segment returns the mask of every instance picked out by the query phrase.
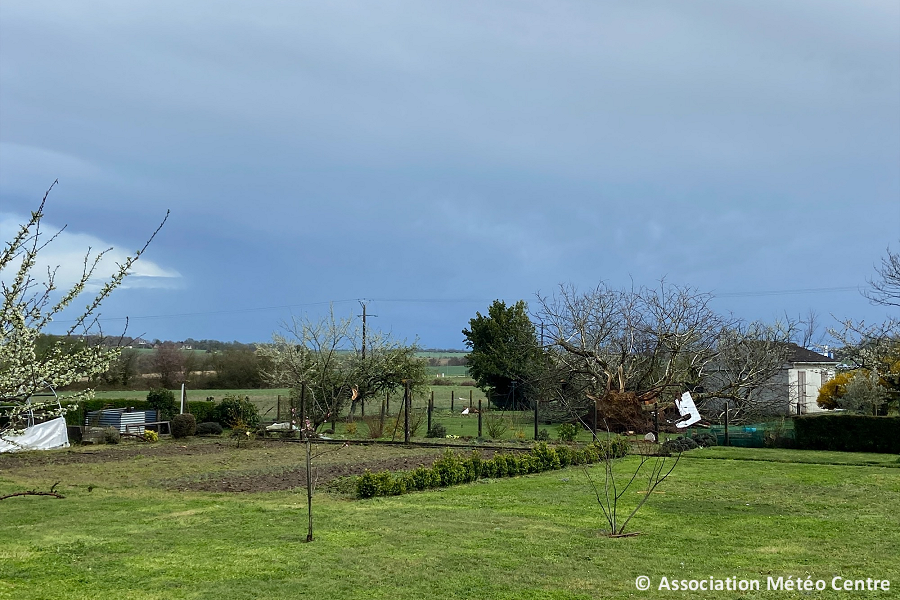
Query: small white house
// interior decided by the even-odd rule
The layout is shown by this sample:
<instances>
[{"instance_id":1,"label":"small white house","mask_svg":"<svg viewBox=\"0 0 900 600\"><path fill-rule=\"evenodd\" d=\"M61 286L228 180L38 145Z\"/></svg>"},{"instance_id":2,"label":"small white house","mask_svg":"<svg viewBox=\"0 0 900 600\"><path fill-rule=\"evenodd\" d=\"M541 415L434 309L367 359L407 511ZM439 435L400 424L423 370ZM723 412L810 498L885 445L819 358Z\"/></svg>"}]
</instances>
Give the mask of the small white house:
<instances>
[{"instance_id":1,"label":"small white house","mask_svg":"<svg viewBox=\"0 0 900 600\"><path fill-rule=\"evenodd\" d=\"M786 373L787 397L790 403L787 411L792 414L803 414L821 412L826 411L817 405L817 398L821 386L833 377L839 361L811 350L792 344L793 352L786 367Z\"/></svg>"}]
</instances>

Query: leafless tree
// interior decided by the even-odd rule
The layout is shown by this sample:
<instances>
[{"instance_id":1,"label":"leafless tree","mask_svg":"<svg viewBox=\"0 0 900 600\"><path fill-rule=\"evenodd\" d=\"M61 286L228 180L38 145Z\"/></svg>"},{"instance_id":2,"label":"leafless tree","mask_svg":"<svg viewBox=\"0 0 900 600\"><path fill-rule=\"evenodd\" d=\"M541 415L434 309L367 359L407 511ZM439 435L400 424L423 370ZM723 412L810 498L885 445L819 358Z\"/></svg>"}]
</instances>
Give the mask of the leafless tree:
<instances>
[{"instance_id":1,"label":"leafless tree","mask_svg":"<svg viewBox=\"0 0 900 600\"><path fill-rule=\"evenodd\" d=\"M160 386L167 389L171 389L179 385L185 381L185 354L172 342L164 342L158 346L154 352L152 363L154 370L159 376Z\"/></svg>"},{"instance_id":2,"label":"leafless tree","mask_svg":"<svg viewBox=\"0 0 900 600\"><path fill-rule=\"evenodd\" d=\"M867 298L874 303L889 306L900 306L900 253L891 252L890 248L887 249L880 266L876 268L877 277L869 280L871 289L863 293Z\"/></svg>"},{"instance_id":3,"label":"leafless tree","mask_svg":"<svg viewBox=\"0 0 900 600\"><path fill-rule=\"evenodd\" d=\"M317 321L306 318L295 318L289 323L283 324L285 335L275 335L273 344L259 347L258 351L270 361L271 367L266 375L271 382L290 387L294 395L302 394L304 416L311 421L313 430L317 430L324 423L341 412L352 394L352 370L348 364L352 357L351 349L352 323L350 318L337 318L332 310L327 317Z\"/></svg>"},{"instance_id":4,"label":"leafless tree","mask_svg":"<svg viewBox=\"0 0 900 600\"><path fill-rule=\"evenodd\" d=\"M738 420L774 410L776 403L786 404L785 399L776 400L761 392L784 367L789 351L788 343L797 334L797 322L767 326L716 313L710 306L713 295L688 287L671 285L663 281L658 287L616 290L602 283L589 292L581 293L571 286L562 286L553 297L539 297L540 307L539 317L551 335L552 347L550 354L560 370L568 375L563 380L579 394L606 410L624 402L639 407L642 402L656 401L667 404L686 390L691 391L700 408L714 409L726 399L731 402ZM557 388L557 395L574 405L572 394L566 395Z\"/></svg>"}]
</instances>

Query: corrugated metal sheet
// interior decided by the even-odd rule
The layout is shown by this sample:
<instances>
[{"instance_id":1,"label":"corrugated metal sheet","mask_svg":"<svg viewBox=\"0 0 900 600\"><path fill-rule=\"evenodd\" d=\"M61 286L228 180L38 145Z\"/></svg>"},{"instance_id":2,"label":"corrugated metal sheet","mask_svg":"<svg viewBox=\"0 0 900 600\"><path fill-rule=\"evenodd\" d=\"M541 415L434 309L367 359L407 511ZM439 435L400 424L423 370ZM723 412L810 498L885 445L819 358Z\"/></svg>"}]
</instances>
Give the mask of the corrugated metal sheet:
<instances>
[{"instance_id":1,"label":"corrugated metal sheet","mask_svg":"<svg viewBox=\"0 0 900 600\"><path fill-rule=\"evenodd\" d=\"M127 412L123 409L105 409L107 410L93 411L88 413L85 418L85 425L91 425L103 427L115 427L121 432L138 433L143 433L144 428L138 426L144 423L156 421L156 411L141 411Z\"/></svg>"}]
</instances>

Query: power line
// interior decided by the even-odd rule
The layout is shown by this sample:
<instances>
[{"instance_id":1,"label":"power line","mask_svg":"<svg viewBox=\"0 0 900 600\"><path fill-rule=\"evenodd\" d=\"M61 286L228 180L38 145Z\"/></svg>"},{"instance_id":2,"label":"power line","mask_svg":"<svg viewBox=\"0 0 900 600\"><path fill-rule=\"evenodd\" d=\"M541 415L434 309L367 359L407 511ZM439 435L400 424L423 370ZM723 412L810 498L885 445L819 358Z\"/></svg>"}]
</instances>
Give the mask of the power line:
<instances>
[{"instance_id":1,"label":"power line","mask_svg":"<svg viewBox=\"0 0 900 600\"><path fill-rule=\"evenodd\" d=\"M360 298L280 305L263 307L253 307L224 310L135 316L131 317L103 317L103 321L112 321L165 319L259 312L316 306L363 302ZM791 289L735 292L711 292L713 298L733 298L832 293L859 291L859 286ZM364 300L368 302L408 304L480 304L493 302L497 297L487 298L394 298ZM66 323L75 321L59 320L56 323Z\"/></svg>"},{"instance_id":2,"label":"power line","mask_svg":"<svg viewBox=\"0 0 900 600\"><path fill-rule=\"evenodd\" d=\"M755 291L712 293L713 296L718 298L733 297L750 297L805 294L820 293L829 293L855 291L859 291L859 286L844 286L842 287L808 288L802 289Z\"/></svg>"}]
</instances>

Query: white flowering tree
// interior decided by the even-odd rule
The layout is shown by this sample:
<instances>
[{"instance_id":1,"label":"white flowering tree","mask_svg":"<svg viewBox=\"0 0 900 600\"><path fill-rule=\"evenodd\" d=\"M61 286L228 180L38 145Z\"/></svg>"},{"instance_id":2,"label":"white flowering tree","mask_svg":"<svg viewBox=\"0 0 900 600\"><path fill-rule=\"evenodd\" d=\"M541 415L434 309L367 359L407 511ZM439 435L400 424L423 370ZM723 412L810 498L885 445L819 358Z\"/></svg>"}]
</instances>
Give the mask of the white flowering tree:
<instances>
[{"instance_id":1,"label":"white flowering tree","mask_svg":"<svg viewBox=\"0 0 900 600\"><path fill-rule=\"evenodd\" d=\"M98 320L101 303L122 283L132 267L164 224L167 216L142 248L117 265L116 269L73 320L65 335L57 338L47 350L38 351L38 341L49 324L85 293L101 261L110 249L94 252L88 247L83 260L83 267L76 282L66 289L58 290L57 273L59 267L48 269L46 273L36 273L39 253L56 239L62 230L48 234L41 230L44 210L52 185L38 207L5 245L0 253L0 289L3 295L0 310L0 404L6 407L0 427L0 436L19 432L23 427L23 417L32 412L40 412L49 418L65 413L54 399L51 403L41 399L46 391L59 389L87 378L91 379L106 371L119 354L119 348L104 343ZM91 398L93 390L86 389L61 396L60 403L67 404ZM74 345L69 342L71 336L93 334L98 343Z\"/></svg>"}]
</instances>

